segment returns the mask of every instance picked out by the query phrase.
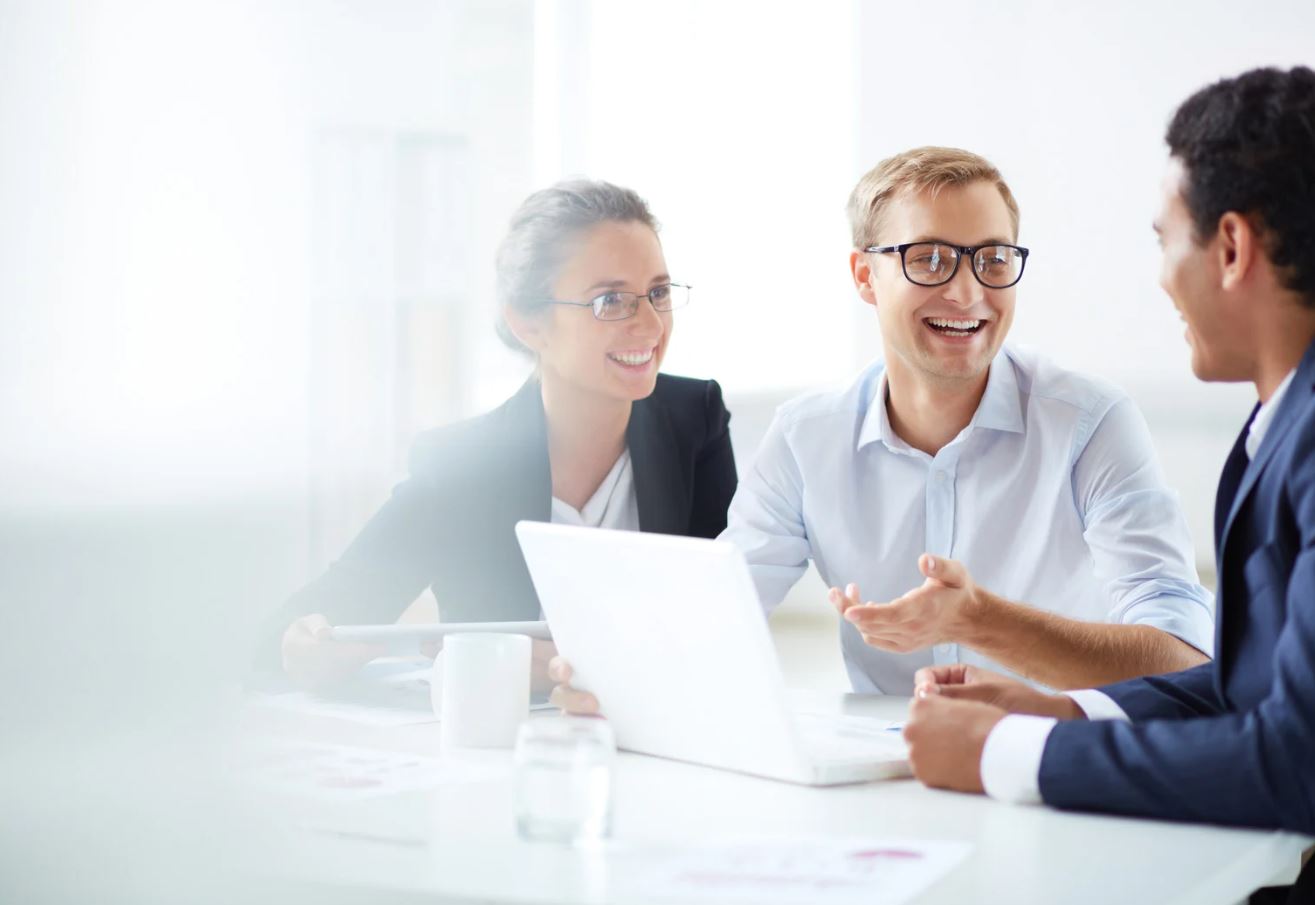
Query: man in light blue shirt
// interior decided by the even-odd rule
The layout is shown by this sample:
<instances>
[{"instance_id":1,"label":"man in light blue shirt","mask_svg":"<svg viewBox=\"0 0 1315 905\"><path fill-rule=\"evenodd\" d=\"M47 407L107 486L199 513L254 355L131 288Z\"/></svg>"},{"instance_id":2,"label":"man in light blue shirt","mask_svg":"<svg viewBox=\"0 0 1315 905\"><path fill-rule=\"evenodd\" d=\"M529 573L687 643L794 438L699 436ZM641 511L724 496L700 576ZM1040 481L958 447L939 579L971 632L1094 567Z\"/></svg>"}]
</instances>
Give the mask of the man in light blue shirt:
<instances>
[{"instance_id":1,"label":"man in light blue shirt","mask_svg":"<svg viewBox=\"0 0 1315 905\"><path fill-rule=\"evenodd\" d=\"M911 694L918 668L959 663L989 666L1056 688L1073 688L1187 668L1208 660L1213 634L1210 594L1199 586L1187 527L1172 491L1165 485L1144 420L1131 401L1113 386L1060 368L1036 354L1004 346L1029 250L1017 246L1018 207L997 169L979 156L955 149L919 148L883 161L858 183L848 205L854 244L850 266L861 299L875 308L883 335L884 359L870 366L846 389L794 399L780 409L732 503L724 535L745 552L765 609L776 606L813 560L843 615L840 646L855 691Z\"/></svg>"}]
</instances>

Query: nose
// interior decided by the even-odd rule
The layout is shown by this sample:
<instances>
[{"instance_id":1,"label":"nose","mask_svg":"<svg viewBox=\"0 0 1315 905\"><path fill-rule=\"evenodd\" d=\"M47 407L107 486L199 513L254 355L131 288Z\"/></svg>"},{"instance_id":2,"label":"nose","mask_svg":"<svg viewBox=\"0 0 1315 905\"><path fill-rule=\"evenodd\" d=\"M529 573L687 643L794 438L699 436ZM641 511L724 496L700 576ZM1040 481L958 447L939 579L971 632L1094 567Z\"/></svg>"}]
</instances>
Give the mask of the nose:
<instances>
[{"instance_id":1,"label":"nose","mask_svg":"<svg viewBox=\"0 0 1315 905\"><path fill-rule=\"evenodd\" d=\"M958 268L952 279L943 286L943 297L947 300L968 308L984 300L986 291L984 286L979 282L972 270L973 262L970 258L964 257L959 262Z\"/></svg>"},{"instance_id":2,"label":"nose","mask_svg":"<svg viewBox=\"0 0 1315 905\"><path fill-rule=\"evenodd\" d=\"M641 298L634 316L628 319L628 333L637 336L653 336L660 337L665 329L660 315L648 298Z\"/></svg>"}]
</instances>

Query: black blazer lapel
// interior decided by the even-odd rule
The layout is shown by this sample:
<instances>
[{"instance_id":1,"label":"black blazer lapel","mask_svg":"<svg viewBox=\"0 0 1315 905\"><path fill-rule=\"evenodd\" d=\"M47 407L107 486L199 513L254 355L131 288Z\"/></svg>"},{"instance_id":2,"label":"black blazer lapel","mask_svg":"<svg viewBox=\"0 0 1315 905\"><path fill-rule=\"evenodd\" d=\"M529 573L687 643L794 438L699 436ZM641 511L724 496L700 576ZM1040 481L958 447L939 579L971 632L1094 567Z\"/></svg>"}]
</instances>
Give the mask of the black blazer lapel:
<instances>
[{"instance_id":1,"label":"black blazer lapel","mask_svg":"<svg viewBox=\"0 0 1315 905\"><path fill-rule=\"evenodd\" d=\"M461 611L458 620L526 621L539 619L538 601L513 528L519 520L550 522L552 489L545 420L539 383L532 377L502 408L503 417L489 426L502 436L492 437L486 449L502 451L489 456L477 475L472 475L470 488L474 496L468 501L476 513L483 507L495 526L490 538L496 549L490 559L497 562L486 571L485 600L456 602L453 608ZM478 559L478 551L471 550L470 555Z\"/></svg>"},{"instance_id":2,"label":"black blazer lapel","mask_svg":"<svg viewBox=\"0 0 1315 905\"><path fill-rule=\"evenodd\" d=\"M503 428L516 441L506 445L510 459L500 465L502 474L494 479L488 490L496 497L501 497L509 504L508 511L514 512L518 520L550 521L552 488L545 419L540 384L532 376L508 402L505 408L506 418Z\"/></svg>"},{"instance_id":3,"label":"black blazer lapel","mask_svg":"<svg viewBox=\"0 0 1315 905\"><path fill-rule=\"evenodd\" d=\"M680 466L679 451L668 414L651 397L634 403L627 429L627 443L631 458L635 491L641 531L668 534L683 534L686 530L687 513L682 509L688 498L687 482Z\"/></svg>"}]
</instances>

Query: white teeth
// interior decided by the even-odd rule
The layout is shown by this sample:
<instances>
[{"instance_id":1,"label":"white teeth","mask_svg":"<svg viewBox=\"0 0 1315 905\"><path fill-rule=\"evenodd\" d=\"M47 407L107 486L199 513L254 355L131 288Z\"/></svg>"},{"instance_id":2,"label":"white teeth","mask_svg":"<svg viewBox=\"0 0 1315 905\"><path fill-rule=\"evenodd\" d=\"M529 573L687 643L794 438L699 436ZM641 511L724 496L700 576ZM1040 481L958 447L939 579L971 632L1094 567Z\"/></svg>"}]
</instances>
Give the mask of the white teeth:
<instances>
[{"instance_id":1,"label":"white teeth","mask_svg":"<svg viewBox=\"0 0 1315 905\"><path fill-rule=\"evenodd\" d=\"M970 331L975 329L984 322L980 319L970 320L956 320L937 318L928 318L928 321L934 326L952 330L965 331Z\"/></svg>"},{"instance_id":2,"label":"white teeth","mask_svg":"<svg viewBox=\"0 0 1315 905\"><path fill-rule=\"evenodd\" d=\"M642 365L647 363L651 360L654 350L650 349L644 352L609 353L608 357L623 364L634 366Z\"/></svg>"}]
</instances>

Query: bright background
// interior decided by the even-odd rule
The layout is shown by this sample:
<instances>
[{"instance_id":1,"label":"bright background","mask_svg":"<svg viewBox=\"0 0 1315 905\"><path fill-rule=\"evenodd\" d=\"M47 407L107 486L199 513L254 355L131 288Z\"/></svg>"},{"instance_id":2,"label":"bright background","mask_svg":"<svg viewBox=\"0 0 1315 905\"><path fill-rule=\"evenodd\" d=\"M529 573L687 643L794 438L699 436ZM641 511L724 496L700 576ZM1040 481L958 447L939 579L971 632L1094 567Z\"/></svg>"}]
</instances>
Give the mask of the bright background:
<instances>
[{"instance_id":1,"label":"bright background","mask_svg":"<svg viewBox=\"0 0 1315 905\"><path fill-rule=\"evenodd\" d=\"M0 589L26 619L35 600L58 626L63 606L90 601L88 619L121 620L166 609L184 632L200 618L255 618L324 566L389 492L414 432L496 405L526 376L527 365L495 340L492 255L511 210L529 191L567 174L606 178L640 189L659 215L671 271L696 287L693 306L679 313L668 370L721 380L733 413L736 450L746 462L776 404L799 390L843 381L879 352L875 319L849 287L844 202L854 181L878 159L917 143L969 146L999 164L1023 206L1022 241L1033 249L1012 339L1124 385L1144 408L1208 569L1214 475L1254 396L1249 387L1203 387L1191 377L1180 325L1156 282L1157 252L1150 228L1164 156L1162 133L1173 107L1199 85L1259 64L1315 63L1315 5L1297 0L1176 4L1126 0L1067 4L946 0L936 4L478 0L358 2L9 2L0 3L0 556ZM816 587L806 584L798 605L816 607Z\"/></svg>"}]
</instances>

